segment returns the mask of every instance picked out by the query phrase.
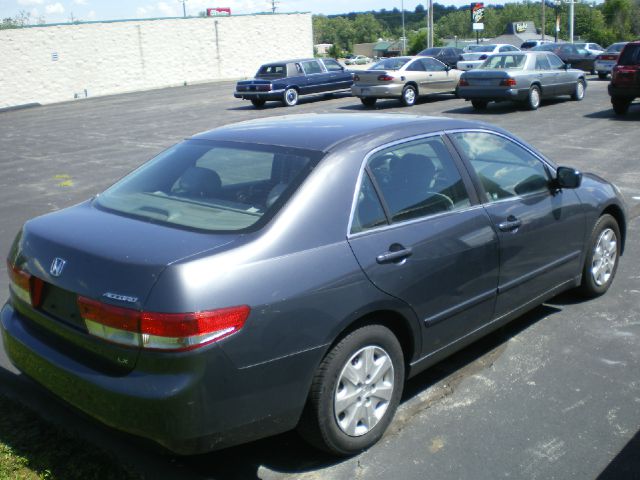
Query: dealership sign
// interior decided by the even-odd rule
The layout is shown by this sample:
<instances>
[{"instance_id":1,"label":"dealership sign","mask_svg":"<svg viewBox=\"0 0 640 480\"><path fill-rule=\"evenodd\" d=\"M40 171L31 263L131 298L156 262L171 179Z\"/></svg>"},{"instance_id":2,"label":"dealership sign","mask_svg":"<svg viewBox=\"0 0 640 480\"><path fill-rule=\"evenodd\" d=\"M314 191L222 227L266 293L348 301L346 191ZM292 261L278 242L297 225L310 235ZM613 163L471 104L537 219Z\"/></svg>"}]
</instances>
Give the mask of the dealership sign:
<instances>
[{"instance_id":1,"label":"dealership sign","mask_svg":"<svg viewBox=\"0 0 640 480\"><path fill-rule=\"evenodd\" d=\"M485 11L483 3L471 3L471 17L473 30L484 30L484 13Z\"/></svg>"}]
</instances>

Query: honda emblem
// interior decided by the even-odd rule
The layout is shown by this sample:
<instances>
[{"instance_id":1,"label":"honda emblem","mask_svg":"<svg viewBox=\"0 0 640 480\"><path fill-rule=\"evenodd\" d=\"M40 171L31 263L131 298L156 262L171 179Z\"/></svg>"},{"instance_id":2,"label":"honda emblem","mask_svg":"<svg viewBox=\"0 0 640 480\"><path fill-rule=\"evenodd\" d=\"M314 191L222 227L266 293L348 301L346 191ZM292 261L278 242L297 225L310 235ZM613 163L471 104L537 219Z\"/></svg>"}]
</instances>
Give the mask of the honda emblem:
<instances>
[{"instance_id":1,"label":"honda emblem","mask_svg":"<svg viewBox=\"0 0 640 480\"><path fill-rule=\"evenodd\" d=\"M55 277L59 277L62 274L64 266L65 266L66 262L63 258L55 257L53 261L50 268L50 274Z\"/></svg>"}]
</instances>

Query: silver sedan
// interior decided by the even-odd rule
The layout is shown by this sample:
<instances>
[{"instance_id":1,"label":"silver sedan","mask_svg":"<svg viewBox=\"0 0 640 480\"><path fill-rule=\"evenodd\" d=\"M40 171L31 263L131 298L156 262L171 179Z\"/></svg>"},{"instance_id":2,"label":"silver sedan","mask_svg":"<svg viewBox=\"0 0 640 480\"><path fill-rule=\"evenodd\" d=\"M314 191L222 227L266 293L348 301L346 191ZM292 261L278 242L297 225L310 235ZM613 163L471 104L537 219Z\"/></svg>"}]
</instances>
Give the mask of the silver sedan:
<instances>
[{"instance_id":1,"label":"silver sedan","mask_svg":"<svg viewBox=\"0 0 640 480\"><path fill-rule=\"evenodd\" d=\"M531 111L538 108L542 99L569 94L573 100L583 100L587 84L584 71L569 68L559 57L550 52L537 52L529 51L496 54L491 56L477 69L463 73L458 84L458 95L466 100L471 100L473 107L477 110L485 109L490 101L514 101L524 103Z\"/></svg>"},{"instance_id":2,"label":"silver sedan","mask_svg":"<svg viewBox=\"0 0 640 480\"><path fill-rule=\"evenodd\" d=\"M375 64L367 70L361 71L354 75L354 83L351 89L352 95L358 97L365 106L374 106L378 98L397 98L406 106L413 106L419 96L440 93L454 93L461 72L448 66L432 57L418 56L404 56L385 59Z\"/></svg>"}]
</instances>

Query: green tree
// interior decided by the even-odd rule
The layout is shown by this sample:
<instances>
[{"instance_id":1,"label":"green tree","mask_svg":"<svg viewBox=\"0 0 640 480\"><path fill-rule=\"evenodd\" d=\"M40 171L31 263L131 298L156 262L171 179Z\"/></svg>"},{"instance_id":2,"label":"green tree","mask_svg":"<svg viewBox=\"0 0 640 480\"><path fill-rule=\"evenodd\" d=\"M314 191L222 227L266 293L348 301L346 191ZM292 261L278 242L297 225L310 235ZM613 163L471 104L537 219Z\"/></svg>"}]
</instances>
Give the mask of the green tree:
<instances>
[{"instance_id":1,"label":"green tree","mask_svg":"<svg viewBox=\"0 0 640 480\"><path fill-rule=\"evenodd\" d=\"M384 36L384 26L377 20L373 14L366 14L358 15L353 22L354 38L354 43L362 43L375 42Z\"/></svg>"}]
</instances>

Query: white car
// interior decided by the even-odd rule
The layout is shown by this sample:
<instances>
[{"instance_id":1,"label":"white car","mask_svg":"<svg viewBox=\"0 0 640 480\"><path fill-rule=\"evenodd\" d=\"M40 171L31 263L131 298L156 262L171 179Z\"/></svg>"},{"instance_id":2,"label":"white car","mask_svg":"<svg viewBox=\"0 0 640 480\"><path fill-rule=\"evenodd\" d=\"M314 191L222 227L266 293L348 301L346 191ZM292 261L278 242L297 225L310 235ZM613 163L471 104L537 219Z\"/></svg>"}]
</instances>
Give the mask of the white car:
<instances>
[{"instance_id":1,"label":"white car","mask_svg":"<svg viewBox=\"0 0 640 480\"><path fill-rule=\"evenodd\" d=\"M489 55L496 53L520 51L520 49L512 45L506 44L491 44L489 45L483 45L471 52L462 54L460 59L457 63L457 69L464 71L470 70L478 67L486 60Z\"/></svg>"},{"instance_id":2,"label":"white car","mask_svg":"<svg viewBox=\"0 0 640 480\"><path fill-rule=\"evenodd\" d=\"M605 49L598 44L596 43L575 43L575 47L582 48L586 50L594 55L598 55L602 53Z\"/></svg>"},{"instance_id":3,"label":"white car","mask_svg":"<svg viewBox=\"0 0 640 480\"><path fill-rule=\"evenodd\" d=\"M362 65L370 63L372 61L371 58L367 57L363 55L358 55L353 58L345 60L345 64L350 65Z\"/></svg>"}]
</instances>

